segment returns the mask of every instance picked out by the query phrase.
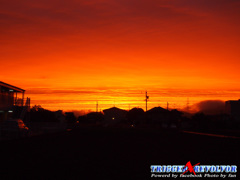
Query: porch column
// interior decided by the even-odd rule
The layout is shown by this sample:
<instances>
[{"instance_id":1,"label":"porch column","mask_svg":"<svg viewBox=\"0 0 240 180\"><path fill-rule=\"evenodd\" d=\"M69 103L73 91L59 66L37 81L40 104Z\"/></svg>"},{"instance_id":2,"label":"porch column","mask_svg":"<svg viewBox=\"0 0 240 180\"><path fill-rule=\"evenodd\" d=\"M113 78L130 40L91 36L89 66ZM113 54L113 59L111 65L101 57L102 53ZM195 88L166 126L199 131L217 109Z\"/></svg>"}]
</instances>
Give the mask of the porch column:
<instances>
[{"instance_id":1,"label":"porch column","mask_svg":"<svg viewBox=\"0 0 240 180\"><path fill-rule=\"evenodd\" d=\"M17 101L17 93L16 91L16 96L14 100L14 105L16 105Z\"/></svg>"},{"instance_id":2,"label":"porch column","mask_svg":"<svg viewBox=\"0 0 240 180\"><path fill-rule=\"evenodd\" d=\"M24 104L24 91L22 94L22 107Z\"/></svg>"}]
</instances>

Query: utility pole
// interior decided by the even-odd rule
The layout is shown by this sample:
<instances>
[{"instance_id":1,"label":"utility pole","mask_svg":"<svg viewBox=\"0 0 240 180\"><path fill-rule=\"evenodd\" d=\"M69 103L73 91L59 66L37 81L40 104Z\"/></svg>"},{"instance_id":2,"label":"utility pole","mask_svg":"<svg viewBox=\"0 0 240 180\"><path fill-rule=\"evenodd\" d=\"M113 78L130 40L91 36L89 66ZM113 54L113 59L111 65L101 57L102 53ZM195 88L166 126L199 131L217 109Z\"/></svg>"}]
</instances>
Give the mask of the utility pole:
<instances>
[{"instance_id":1,"label":"utility pole","mask_svg":"<svg viewBox=\"0 0 240 180\"><path fill-rule=\"evenodd\" d=\"M147 102L149 98L148 94L147 96L147 90L146 93L146 100L145 98L146 104L146 113L147 111Z\"/></svg>"}]
</instances>

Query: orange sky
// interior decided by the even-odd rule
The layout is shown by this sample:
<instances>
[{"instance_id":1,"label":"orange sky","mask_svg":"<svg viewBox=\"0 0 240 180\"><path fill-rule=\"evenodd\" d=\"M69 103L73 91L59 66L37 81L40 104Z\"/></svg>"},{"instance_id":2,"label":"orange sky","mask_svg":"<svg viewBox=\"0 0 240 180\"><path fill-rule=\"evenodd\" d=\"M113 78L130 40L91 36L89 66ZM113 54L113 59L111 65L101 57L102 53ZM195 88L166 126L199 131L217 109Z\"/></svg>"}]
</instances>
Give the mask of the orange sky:
<instances>
[{"instance_id":1,"label":"orange sky","mask_svg":"<svg viewBox=\"0 0 240 180\"><path fill-rule=\"evenodd\" d=\"M100 104L100 108L105 108L114 105L127 109L135 106L144 107L144 91L148 89L150 98L149 107L161 105L165 108L167 100L173 108L185 107L188 99L191 105L201 100L212 99L228 100L228 99L240 99L240 45L240 2L236 0L123 0L94 0L90 1L72 0L40 0L36 2L31 0L21 1L14 0L10 1L2 0L0 8L0 60L1 64L0 81L15 85L27 90L27 94L32 100L32 105L39 104L46 108L53 110L62 109L66 110L95 109L96 99Z\"/></svg>"}]
</instances>

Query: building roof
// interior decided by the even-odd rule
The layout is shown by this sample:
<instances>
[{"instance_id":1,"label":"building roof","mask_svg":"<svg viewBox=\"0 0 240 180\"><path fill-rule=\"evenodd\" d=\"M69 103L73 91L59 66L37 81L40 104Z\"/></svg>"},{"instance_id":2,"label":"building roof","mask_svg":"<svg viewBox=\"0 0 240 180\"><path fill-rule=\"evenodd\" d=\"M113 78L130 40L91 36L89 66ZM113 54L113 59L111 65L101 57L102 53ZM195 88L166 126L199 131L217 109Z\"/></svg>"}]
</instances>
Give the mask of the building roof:
<instances>
[{"instance_id":1,"label":"building roof","mask_svg":"<svg viewBox=\"0 0 240 180\"><path fill-rule=\"evenodd\" d=\"M115 107L114 107L107 109L103 110L104 113L109 112L116 112L117 111L126 112L128 111Z\"/></svg>"},{"instance_id":2,"label":"building roof","mask_svg":"<svg viewBox=\"0 0 240 180\"><path fill-rule=\"evenodd\" d=\"M231 102L229 103L234 102L240 102L240 98L239 100L229 100L225 102L228 103Z\"/></svg>"},{"instance_id":3,"label":"building roof","mask_svg":"<svg viewBox=\"0 0 240 180\"><path fill-rule=\"evenodd\" d=\"M161 107L155 107L147 111L147 113L168 113L169 111Z\"/></svg>"},{"instance_id":4,"label":"building roof","mask_svg":"<svg viewBox=\"0 0 240 180\"><path fill-rule=\"evenodd\" d=\"M5 83L1 81L0 82L0 86L5 87L9 89L14 90L16 92L23 92L21 93L25 92L25 90L12 85Z\"/></svg>"}]
</instances>

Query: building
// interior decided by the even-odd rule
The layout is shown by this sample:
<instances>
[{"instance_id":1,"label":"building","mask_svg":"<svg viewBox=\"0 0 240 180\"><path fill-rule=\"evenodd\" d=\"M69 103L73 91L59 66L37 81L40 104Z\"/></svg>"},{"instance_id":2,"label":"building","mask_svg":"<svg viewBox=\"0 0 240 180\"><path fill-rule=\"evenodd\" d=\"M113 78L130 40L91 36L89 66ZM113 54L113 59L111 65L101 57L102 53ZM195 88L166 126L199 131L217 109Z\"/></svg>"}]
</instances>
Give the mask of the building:
<instances>
[{"instance_id":1,"label":"building","mask_svg":"<svg viewBox=\"0 0 240 180\"><path fill-rule=\"evenodd\" d=\"M161 107L155 107L151 109L146 112L148 120L151 122L149 123L156 124L157 124L161 126L164 124L162 123L167 123L169 119L169 114L170 112L168 110Z\"/></svg>"},{"instance_id":2,"label":"building","mask_svg":"<svg viewBox=\"0 0 240 180\"><path fill-rule=\"evenodd\" d=\"M240 120L240 100L228 100L230 101L226 101L225 104L226 113L230 115L236 120Z\"/></svg>"},{"instance_id":3,"label":"building","mask_svg":"<svg viewBox=\"0 0 240 180\"><path fill-rule=\"evenodd\" d=\"M170 128L175 128L179 127L180 122L182 118L182 115L183 113L175 109L174 109L170 111L161 107L155 107L147 111L147 116L149 123L153 124L157 127Z\"/></svg>"},{"instance_id":4,"label":"building","mask_svg":"<svg viewBox=\"0 0 240 180\"><path fill-rule=\"evenodd\" d=\"M104 116L104 117L105 124L109 124L108 125L121 123L126 121L126 119L127 111L116 107L114 107L107 109L103 110Z\"/></svg>"},{"instance_id":5,"label":"building","mask_svg":"<svg viewBox=\"0 0 240 180\"><path fill-rule=\"evenodd\" d=\"M25 92L26 91L22 89L12 85L0 81L0 122L3 121L4 121L10 118L16 118L23 119L26 113L26 112L30 110L30 99L24 97Z\"/></svg>"}]
</instances>

